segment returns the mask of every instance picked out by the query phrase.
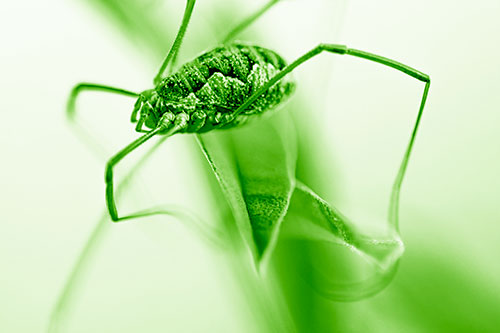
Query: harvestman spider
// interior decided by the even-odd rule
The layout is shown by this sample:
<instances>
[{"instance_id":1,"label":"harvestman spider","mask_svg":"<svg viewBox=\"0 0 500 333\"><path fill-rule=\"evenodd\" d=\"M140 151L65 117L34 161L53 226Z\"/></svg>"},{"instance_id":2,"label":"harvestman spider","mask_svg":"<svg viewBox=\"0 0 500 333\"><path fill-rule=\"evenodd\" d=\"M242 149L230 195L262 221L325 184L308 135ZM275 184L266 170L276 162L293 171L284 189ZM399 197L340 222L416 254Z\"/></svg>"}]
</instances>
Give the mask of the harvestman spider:
<instances>
[{"instance_id":1,"label":"harvestman spider","mask_svg":"<svg viewBox=\"0 0 500 333\"><path fill-rule=\"evenodd\" d=\"M249 118L254 118L281 103L293 92L294 84L286 75L305 62L325 51L329 53L359 57L391 67L425 83L424 89L415 127L398 174L392 195L393 199L399 195L399 188L405 169L425 103L430 85L429 76L401 63L381 56L335 44L320 44L288 65L273 51L254 45L232 42L233 38L280 0L271 0L231 31L220 46L200 56L180 67L177 72L173 72L177 56L193 10L195 0L187 0L182 22L175 39L154 80L154 88L140 93L105 85L90 83L80 83L74 87L68 100L67 115L74 122L76 97L84 90L99 90L138 98L132 113L131 121L137 123L136 131L144 134L116 154L107 162L105 175L107 207L111 218L114 222L158 214L170 214L166 210L148 209L124 216L119 216L114 199L113 170L114 166L131 152L154 136L163 134L165 138L176 133L202 133L214 129L234 127L243 123ZM397 215L397 203L391 207L391 216Z\"/></svg>"}]
</instances>

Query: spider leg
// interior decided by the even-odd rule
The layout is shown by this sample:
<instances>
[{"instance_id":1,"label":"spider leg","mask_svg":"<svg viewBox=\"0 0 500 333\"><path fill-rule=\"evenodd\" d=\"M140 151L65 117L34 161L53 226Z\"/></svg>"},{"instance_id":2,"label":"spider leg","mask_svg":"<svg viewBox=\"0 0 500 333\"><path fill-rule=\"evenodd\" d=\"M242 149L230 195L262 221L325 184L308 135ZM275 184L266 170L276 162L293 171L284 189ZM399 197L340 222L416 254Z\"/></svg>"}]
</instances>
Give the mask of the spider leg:
<instances>
[{"instance_id":1,"label":"spider leg","mask_svg":"<svg viewBox=\"0 0 500 333\"><path fill-rule=\"evenodd\" d=\"M67 314L69 308L71 312L71 305L75 295L75 290L78 290L79 280L88 268L88 264L91 262L98 250L99 243L101 242L107 227L107 214L104 214L94 228L91 234L80 253L59 295L50 315L48 332L58 332L64 324ZM177 217L183 221L188 221L193 228L207 238L206 239L214 244L221 244L218 231L209 228L207 223L203 221L197 216L185 210L174 207L164 207L162 213ZM119 195L128 189L132 175L136 173L143 166L146 161L168 137L164 136L157 141L127 173L121 183L117 186L116 193Z\"/></svg>"},{"instance_id":2,"label":"spider leg","mask_svg":"<svg viewBox=\"0 0 500 333\"><path fill-rule=\"evenodd\" d=\"M82 82L74 86L71 91L70 95L67 101L66 110L66 114L67 118L71 121L75 121L75 108L76 100L80 93L87 90L94 91L102 91L112 93L120 94L131 97L138 97L139 94L128 90L100 84Z\"/></svg>"},{"instance_id":3,"label":"spider leg","mask_svg":"<svg viewBox=\"0 0 500 333\"><path fill-rule=\"evenodd\" d=\"M68 120L82 140L90 146L95 153L104 156L105 154L100 141L95 139L84 127L81 123L77 121L76 112L76 101L80 94L85 91L98 91L112 93L132 97L138 97L139 94L128 90L100 84L83 82L73 87L67 101L65 113Z\"/></svg>"},{"instance_id":4,"label":"spider leg","mask_svg":"<svg viewBox=\"0 0 500 333\"><path fill-rule=\"evenodd\" d=\"M155 87L162 79L164 74L167 69L167 65L172 69L175 64L177 55L186 31L188 25L190 20L194 5L197 0L187 0L187 1L182 21L176 37L171 47L158 72L153 81Z\"/></svg>"},{"instance_id":5,"label":"spider leg","mask_svg":"<svg viewBox=\"0 0 500 333\"><path fill-rule=\"evenodd\" d=\"M246 18L239 24L230 31L223 40L223 44L226 44L232 41L238 34L249 26L265 13L274 5L281 0L270 0L263 6Z\"/></svg>"},{"instance_id":6,"label":"spider leg","mask_svg":"<svg viewBox=\"0 0 500 333\"><path fill-rule=\"evenodd\" d=\"M411 67L391 59L363 51L349 48L343 45L329 44L321 44L300 57L282 70L253 94L241 105L236 110L232 116L235 117L246 109L276 83L299 66L305 62L325 51L331 53L343 55L349 55L373 61L400 71L412 77L425 83L423 94L421 100L419 109L413 130L393 185L389 210L389 222L398 230L397 220L398 222L399 193L407 166L423 112L430 85L430 77L427 75Z\"/></svg>"},{"instance_id":7,"label":"spider leg","mask_svg":"<svg viewBox=\"0 0 500 333\"><path fill-rule=\"evenodd\" d=\"M168 137L183 129L188 126L187 119L187 115L181 116L183 114L179 114L175 120L174 126L165 133L160 133L166 130L165 122L160 121L158 126L154 129L148 132L132 142L113 156L107 163L105 171L106 195L106 203L111 219L115 222L158 214L163 214L172 215L172 213L166 210L152 209L144 210L121 217L118 216L115 200L113 174L113 168L126 156L140 146L159 133Z\"/></svg>"}]
</instances>

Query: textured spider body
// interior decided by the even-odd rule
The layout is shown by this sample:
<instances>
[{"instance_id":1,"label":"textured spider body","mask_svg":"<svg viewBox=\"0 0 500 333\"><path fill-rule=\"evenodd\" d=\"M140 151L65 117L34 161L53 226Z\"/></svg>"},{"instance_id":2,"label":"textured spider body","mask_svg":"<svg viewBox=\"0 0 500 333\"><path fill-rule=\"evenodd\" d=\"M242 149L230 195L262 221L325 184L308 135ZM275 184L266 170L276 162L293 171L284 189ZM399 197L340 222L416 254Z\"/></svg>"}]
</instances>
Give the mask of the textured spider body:
<instances>
[{"instance_id":1,"label":"textured spider body","mask_svg":"<svg viewBox=\"0 0 500 333\"><path fill-rule=\"evenodd\" d=\"M146 127L154 129L162 122L165 133L174 125L176 119L181 115L188 123L178 132L193 133L205 132L215 129L230 128L245 123L256 115L266 113L281 103L293 92L295 85L288 77L278 82L272 86L258 99L236 116L234 112L254 93L286 66L285 62L278 54L271 50L249 44L231 43L216 48L203 54L182 66L173 74L165 78L153 89L144 91L138 99L132 114L132 122L139 122L137 130L140 130L143 122Z\"/></svg>"}]
</instances>

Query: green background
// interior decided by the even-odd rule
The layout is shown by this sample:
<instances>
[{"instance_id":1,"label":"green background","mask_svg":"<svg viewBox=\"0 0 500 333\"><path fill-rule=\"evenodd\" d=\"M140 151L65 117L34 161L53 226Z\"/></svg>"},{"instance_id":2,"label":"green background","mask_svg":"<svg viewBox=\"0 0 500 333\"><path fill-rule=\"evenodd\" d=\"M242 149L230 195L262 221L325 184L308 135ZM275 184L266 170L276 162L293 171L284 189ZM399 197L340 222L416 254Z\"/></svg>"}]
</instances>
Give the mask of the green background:
<instances>
[{"instance_id":1,"label":"green background","mask_svg":"<svg viewBox=\"0 0 500 333\"><path fill-rule=\"evenodd\" d=\"M317 299L312 310L303 307L315 329L336 329L340 331L413 332L497 331L500 320L499 248L500 156L500 68L499 64L500 1L453 2L350 1L292 0L279 4L242 37L273 48L290 61L320 42L342 43L399 60L431 75L432 85L421 128L402 190L400 224L406 250L394 281L377 296L355 303L338 303ZM105 158L136 137L128 120L134 100L113 96L87 94L78 105L87 124L95 130L106 152L96 159L71 131L63 117L64 101L72 85L81 80L112 84L134 90L148 89L160 59L137 40L130 43L126 33L92 3L51 0L4 2L0 5L1 62L0 111L2 115L0 193L0 332L42 332L46 327L51 309L71 267L104 206L103 170ZM203 242L180 221L170 218L110 226L70 312L67 332L90 332L236 331L255 332L265 330L255 317L255 305L248 301L245 283L227 262L225 252ZM353 59L323 55L305 66L294 75L299 84L298 97L311 118L307 125L318 131L314 149L324 151L324 161L318 165L317 179L333 180L331 193L323 195L361 222L377 221L385 212L388 190L418 106L422 84L378 65ZM152 201L174 203L202 213L207 220L216 219L218 202L207 196L209 183L199 168L193 137L181 136L171 139L148 165L122 206L147 207ZM221 14L230 22L251 11L258 3L199 0L180 58L186 60L211 47L228 28L219 22ZM143 6L156 6L172 36L181 18L183 3L163 5L151 0Z\"/></svg>"}]
</instances>

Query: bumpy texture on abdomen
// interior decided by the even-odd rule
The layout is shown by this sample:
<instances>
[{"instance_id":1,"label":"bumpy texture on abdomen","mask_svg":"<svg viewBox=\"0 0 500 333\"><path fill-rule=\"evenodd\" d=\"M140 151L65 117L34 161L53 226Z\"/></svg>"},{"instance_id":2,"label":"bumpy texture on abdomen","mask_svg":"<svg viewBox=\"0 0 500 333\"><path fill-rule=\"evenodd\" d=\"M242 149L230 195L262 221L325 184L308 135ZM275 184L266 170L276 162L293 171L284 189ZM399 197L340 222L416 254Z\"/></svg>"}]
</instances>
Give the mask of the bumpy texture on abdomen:
<instances>
[{"instance_id":1,"label":"bumpy texture on abdomen","mask_svg":"<svg viewBox=\"0 0 500 333\"><path fill-rule=\"evenodd\" d=\"M286 77L272 87L238 116L237 121L228 124L225 120L248 98L286 65L283 59L273 51L259 47L237 43L218 47L185 64L174 74L164 79L156 89L160 97L170 111L175 113L182 112L190 114L193 122L198 119L200 114L206 115L204 122L195 126L190 126L191 131L203 132L215 128L231 127L243 122L250 116L261 113L276 106L293 92L294 84ZM171 108L167 105L177 105Z\"/></svg>"}]
</instances>

